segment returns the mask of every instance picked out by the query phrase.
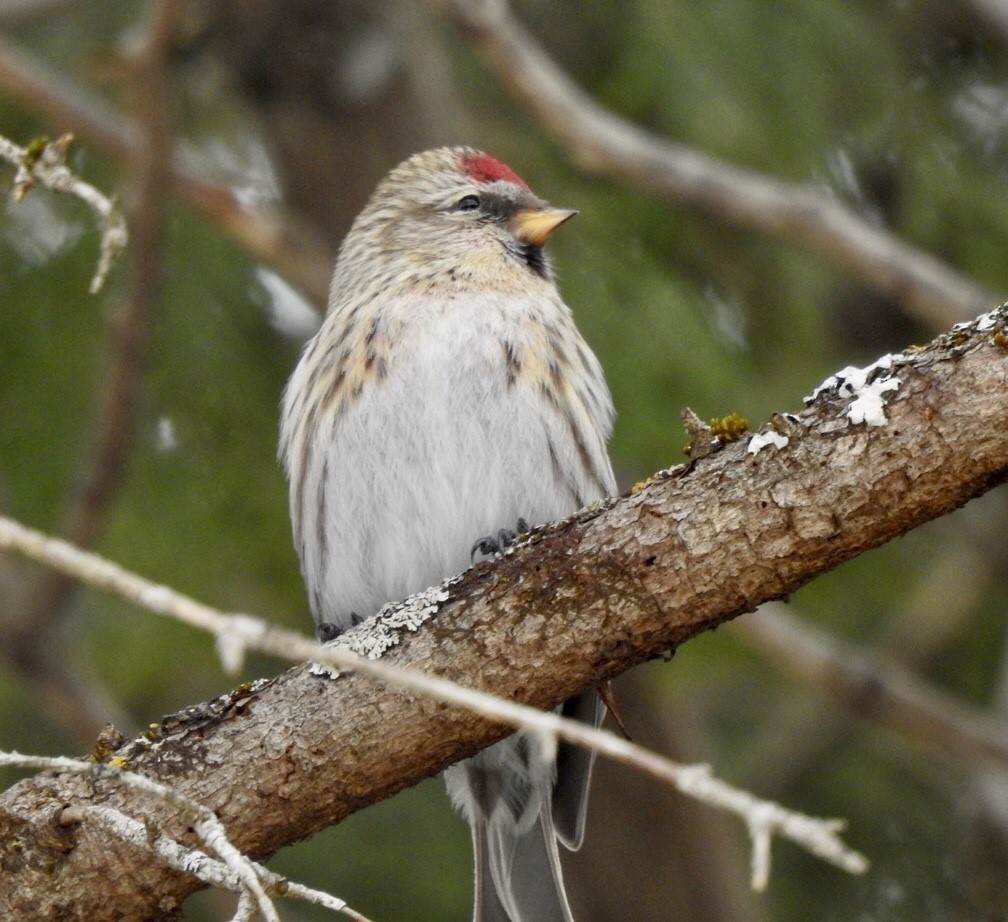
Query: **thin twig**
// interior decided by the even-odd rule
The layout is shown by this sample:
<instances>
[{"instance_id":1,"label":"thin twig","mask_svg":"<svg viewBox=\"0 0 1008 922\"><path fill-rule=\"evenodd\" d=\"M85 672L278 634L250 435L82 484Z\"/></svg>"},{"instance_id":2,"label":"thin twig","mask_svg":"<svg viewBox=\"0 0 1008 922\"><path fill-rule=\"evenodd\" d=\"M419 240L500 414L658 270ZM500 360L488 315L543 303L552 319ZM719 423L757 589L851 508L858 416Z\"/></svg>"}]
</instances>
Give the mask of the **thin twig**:
<instances>
[{"instance_id":1,"label":"thin twig","mask_svg":"<svg viewBox=\"0 0 1008 922\"><path fill-rule=\"evenodd\" d=\"M182 809L192 820L192 828L197 837L221 858L217 861L199 850L187 847L113 808L100 805L66 805L57 818L61 827L91 821L122 840L156 855L172 868L195 877L207 885L237 893L250 900L269 922L280 922L269 896L282 896L300 899L341 913L358 922L370 922L339 898L288 880L246 857L230 842L222 825L211 810L172 788L135 772L125 771L113 764L91 762L59 757L36 756L0 751L0 766L89 774L96 782L119 783Z\"/></svg>"},{"instance_id":2,"label":"thin twig","mask_svg":"<svg viewBox=\"0 0 1008 922\"><path fill-rule=\"evenodd\" d=\"M249 895L248 891L243 890L239 895L235 913L230 922L253 922L253 918L255 911L255 906L254 902Z\"/></svg>"},{"instance_id":3,"label":"thin twig","mask_svg":"<svg viewBox=\"0 0 1008 922\"><path fill-rule=\"evenodd\" d=\"M318 305L326 304L334 255L333 247L310 226L277 209L248 207L226 186L208 180L193 166L192 159L177 147L171 159L171 188L182 200L207 217L300 289ZM135 159L140 133L138 127L99 99L26 54L0 34L0 88L50 123L71 131L112 158L129 163Z\"/></svg>"},{"instance_id":4,"label":"thin twig","mask_svg":"<svg viewBox=\"0 0 1008 922\"><path fill-rule=\"evenodd\" d=\"M162 262L161 222L165 203L167 164L171 148L166 67L178 5L164 1L155 8L143 43L137 53L135 90L143 135L136 148L137 193L129 214L133 234L129 284L115 327L112 349L97 415L95 443L78 490L70 499L59 530L75 545L90 547L98 537L109 505L120 484L131 437L149 322L161 290ZM65 575L49 570L23 596L19 619L4 624L2 654L18 666L54 718L85 739L92 739L101 727L111 721L125 728L134 723L90 677L72 649L53 654L53 630L65 614L68 598L76 584Z\"/></svg>"},{"instance_id":5,"label":"thin twig","mask_svg":"<svg viewBox=\"0 0 1008 922\"><path fill-rule=\"evenodd\" d=\"M127 244L128 234L125 221L114 198L109 198L93 186L76 176L65 164L66 155L73 138L68 132L55 140L40 137L24 148L0 135L0 157L16 167L13 190L14 201L19 201L38 184L53 191L73 195L89 206L98 217L101 230L100 251L97 266L90 285L91 294L100 291L114 260Z\"/></svg>"},{"instance_id":6,"label":"thin twig","mask_svg":"<svg viewBox=\"0 0 1008 922\"><path fill-rule=\"evenodd\" d=\"M747 823L754 845L753 887L764 886L769 875L767 838L774 833L798 843L815 855L850 873L862 874L868 868L867 858L846 846L838 837L844 821L816 819L759 799L711 776L708 765L681 765L607 732L411 669L405 669L360 656L346 649L317 643L244 614L226 614L168 588L153 583L105 559L28 528L9 518L0 517L0 547L17 551L34 560L58 568L95 587L120 596L155 613L169 616L216 636L219 649L228 650L231 664L235 665L234 650L257 650L297 661L311 660L335 669L352 671L383 683L463 708L491 720L537 734L548 751L560 739L586 747L644 772L701 801L740 816Z\"/></svg>"},{"instance_id":7,"label":"thin twig","mask_svg":"<svg viewBox=\"0 0 1008 922\"><path fill-rule=\"evenodd\" d=\"M17 593L23 604L10 606L13 611L33 612L24 616L19 626L7 621L0 633L3 638L3 653L20 671L31 677L39 697L54 716L77 730L84 730L90 737L111 718L123 716L106 693L66 658L55 658L49 645L42 640L44 628L36 617L38 594L34 591ZM72 137L65 135L56 141L39 138L25 149L0 136L0 158L15 165L14 194L16 199L23 197L36 185L76 196L95 211L104 227L99 264L92 282L92 292L101 286L114 257L127 243L126 225L116 202L73 174L63 163ZM8 584L8 594L16 590Z\"/></svg>"},{"instance_id":8,"label":"thin twig","mask_svg":"<svg viewBox=\"0 0 1008 922\"><path fill-rule=\"evenodd\" d=\"M443 12L470 42L514 98L583 170L654 192L672 201L685 203L707 214L814 251L895 300L915 316L940 329L977 314L999 300L995 294L936 259L863 220L850 209L807 185L790 183L745 170L704 153L651 134L597 104L562 71L511 14L506 0L427 0L434 7Z\"/></svg>"}]
</instances>

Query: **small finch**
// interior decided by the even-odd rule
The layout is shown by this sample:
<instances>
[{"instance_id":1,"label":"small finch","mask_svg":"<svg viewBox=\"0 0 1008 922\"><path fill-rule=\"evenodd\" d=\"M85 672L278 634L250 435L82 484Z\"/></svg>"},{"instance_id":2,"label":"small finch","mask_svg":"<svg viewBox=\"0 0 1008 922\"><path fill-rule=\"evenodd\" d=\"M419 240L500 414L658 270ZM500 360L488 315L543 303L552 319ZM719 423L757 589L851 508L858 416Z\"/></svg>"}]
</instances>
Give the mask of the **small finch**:
<instances>
[{"instance_id":1,"label":"small finch","mask_svg":"<svg viewBox=\"0 0 1008 922\"><path fill-rule=\"evenodd\" d=\"M379 608L466 569L475 550L492 551L518 530L560 518L614 491L615 482L605 448L613 421L612 403L599 363L580 335L557 289L543 245L552 232L576 213L547 206L511 169L483 152L468 148L444 148L416 154L386 176L351 227L337 258L325 323L303 352L283 396L279 452L289 480L293 535L318 636L326 641ZM582 843L591 755L562 745L555 762L546 758L534 736L519 732L444 772L449 796L471 825L476 859L475 922L572 922L555 842L575 850ZM598 724L604 708L594 692L567 701L563 713Z\"/></svg>"}]
</instances>

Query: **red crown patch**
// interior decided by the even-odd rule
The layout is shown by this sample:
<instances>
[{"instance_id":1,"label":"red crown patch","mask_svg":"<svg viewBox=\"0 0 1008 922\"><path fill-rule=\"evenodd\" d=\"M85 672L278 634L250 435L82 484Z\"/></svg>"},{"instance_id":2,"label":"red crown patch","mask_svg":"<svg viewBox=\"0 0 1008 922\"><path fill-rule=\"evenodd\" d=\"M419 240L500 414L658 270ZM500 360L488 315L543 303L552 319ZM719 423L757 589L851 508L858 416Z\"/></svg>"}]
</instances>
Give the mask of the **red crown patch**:
<instances>
[{"instance_id":1,"label":"red crown patch","mask_svg":"<svg viewBox=\"0 0 1008 922\"><path fill-rule=\"evenodd\" d=\"M499 181L506 181L528 189L527 184L510 168L490 155L480 152L467 152L460 157L459 164L462 171L473 180L481 183Z\"/></svg>"}]
</instances>

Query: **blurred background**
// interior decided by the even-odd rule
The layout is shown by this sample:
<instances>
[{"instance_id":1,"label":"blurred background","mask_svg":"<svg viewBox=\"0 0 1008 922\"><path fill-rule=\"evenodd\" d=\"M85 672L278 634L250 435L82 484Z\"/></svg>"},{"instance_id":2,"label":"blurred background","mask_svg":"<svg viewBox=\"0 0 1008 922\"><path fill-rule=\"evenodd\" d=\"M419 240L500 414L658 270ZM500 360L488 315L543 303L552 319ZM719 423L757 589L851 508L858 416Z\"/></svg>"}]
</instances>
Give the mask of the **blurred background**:
<instances>
[{"instance_id":1,"label":"blurred background","mask_svg":"<svg viewBox=\"0 0 1008 922\"><path fill-rule=\"evenodd\" d=\"M0 510L35 527L64 534L147 576L227 610L251 611L307 633L310 623L289 535L285 485L275 458L278 398L303 341L315 326L336 245L376 181L409 152L460 142L492 150L549 201L581 212L550 244L563 292L605 368L619 414L611 451L622 487L683 459L679 410L688 404L705 418L737 411L758 427L773 410L792 410L830 372L930 338L940 327L841 262L637 187L583 172L486 67L476 47L431 3L400 0L7 0L0 4L0 133L24 146L37 135L76 132L68 163L84 178L121 199L134 239L100 295L86 293L99 245L93 217L80 202L40 190L0 204ZM990 291L992 307L1008 290L1008 6L1004 0L579 0L521 0L512 12L594 100L649 131L766 176L809 186ZM620 767L598 765L585 848L565 862L577 920L1008 920L1008 763L979 759L940 739L929 747L846 710L821 686L790 677L785 658L762 653L736 624L686 643L671 662L650 664L616 683L634 739L684 760L710 762L725 779L809 813L849 818L849 841L874 862L865 878L851 878L780 842L767 894L748 892L748 839L741 825ZM50 754L83 754L108 720L127 733L231 687L207 637L65 582L14 557L0 556L0 748ZM821 577L790 600L798 622L905 666L973 712L1008 720L1005 600L1008 595L1008 497L1002 487L951 515ZM380 922L469 919L472 880L469 835L434 778L274 857L270 867L335 893ZM193 920L222 919L234 904L222 895L197 894L186 905ZM262 658L248 662L245 678L276 674L285 664ZM285 920L333 918L286 902ZM948 304L948 324L964 317L962 305Z\"/></svg>"}]
</instances>

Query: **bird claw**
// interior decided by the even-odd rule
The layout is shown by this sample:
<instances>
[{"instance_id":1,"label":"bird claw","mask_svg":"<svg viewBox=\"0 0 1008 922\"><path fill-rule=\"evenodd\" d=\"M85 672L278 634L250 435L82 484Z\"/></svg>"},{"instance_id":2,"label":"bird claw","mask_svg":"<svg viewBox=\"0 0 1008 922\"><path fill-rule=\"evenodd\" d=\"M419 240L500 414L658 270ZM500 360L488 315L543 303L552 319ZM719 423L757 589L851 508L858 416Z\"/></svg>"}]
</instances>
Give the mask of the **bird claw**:
<instances>
[{"instance_id":1,"label":"bird claw","mask_svg":"<svg viewBox=\"0 0 1008 922\"><path fill-rule=\"evenodd\" d=\"M319 642L324 644L333 641L348 629L331 622L320 622L316 627L316 636ZM366 619L355 612L350 612L350 626L353 627L363 623Z\"/></svg>"},{"instance_id":2,"label":"bird claw","mask_svg":"<svg viewBox=\"0 0 1008 922\"><path fill-rule=\"evenodd\" d=\"M517 520L515 529L499 529L496 535L486 536L477 540L472 547L470 554L471 562L475 562L476 553L487 556L491 556L502 553L529 532L530 528L526 520L521 517Z\"/></svg>"},{"instance_id":3,"label":"bird claw","mask_svg":"<svg viewBox=\"0 0 1008 922\"><path fill-rule=\"evenodd\" d=\"M335 640L344 631L337 625L330 622L320 622L316 627L316 636L319 642L324 644Z\"/></svg>"}]
</instances>

